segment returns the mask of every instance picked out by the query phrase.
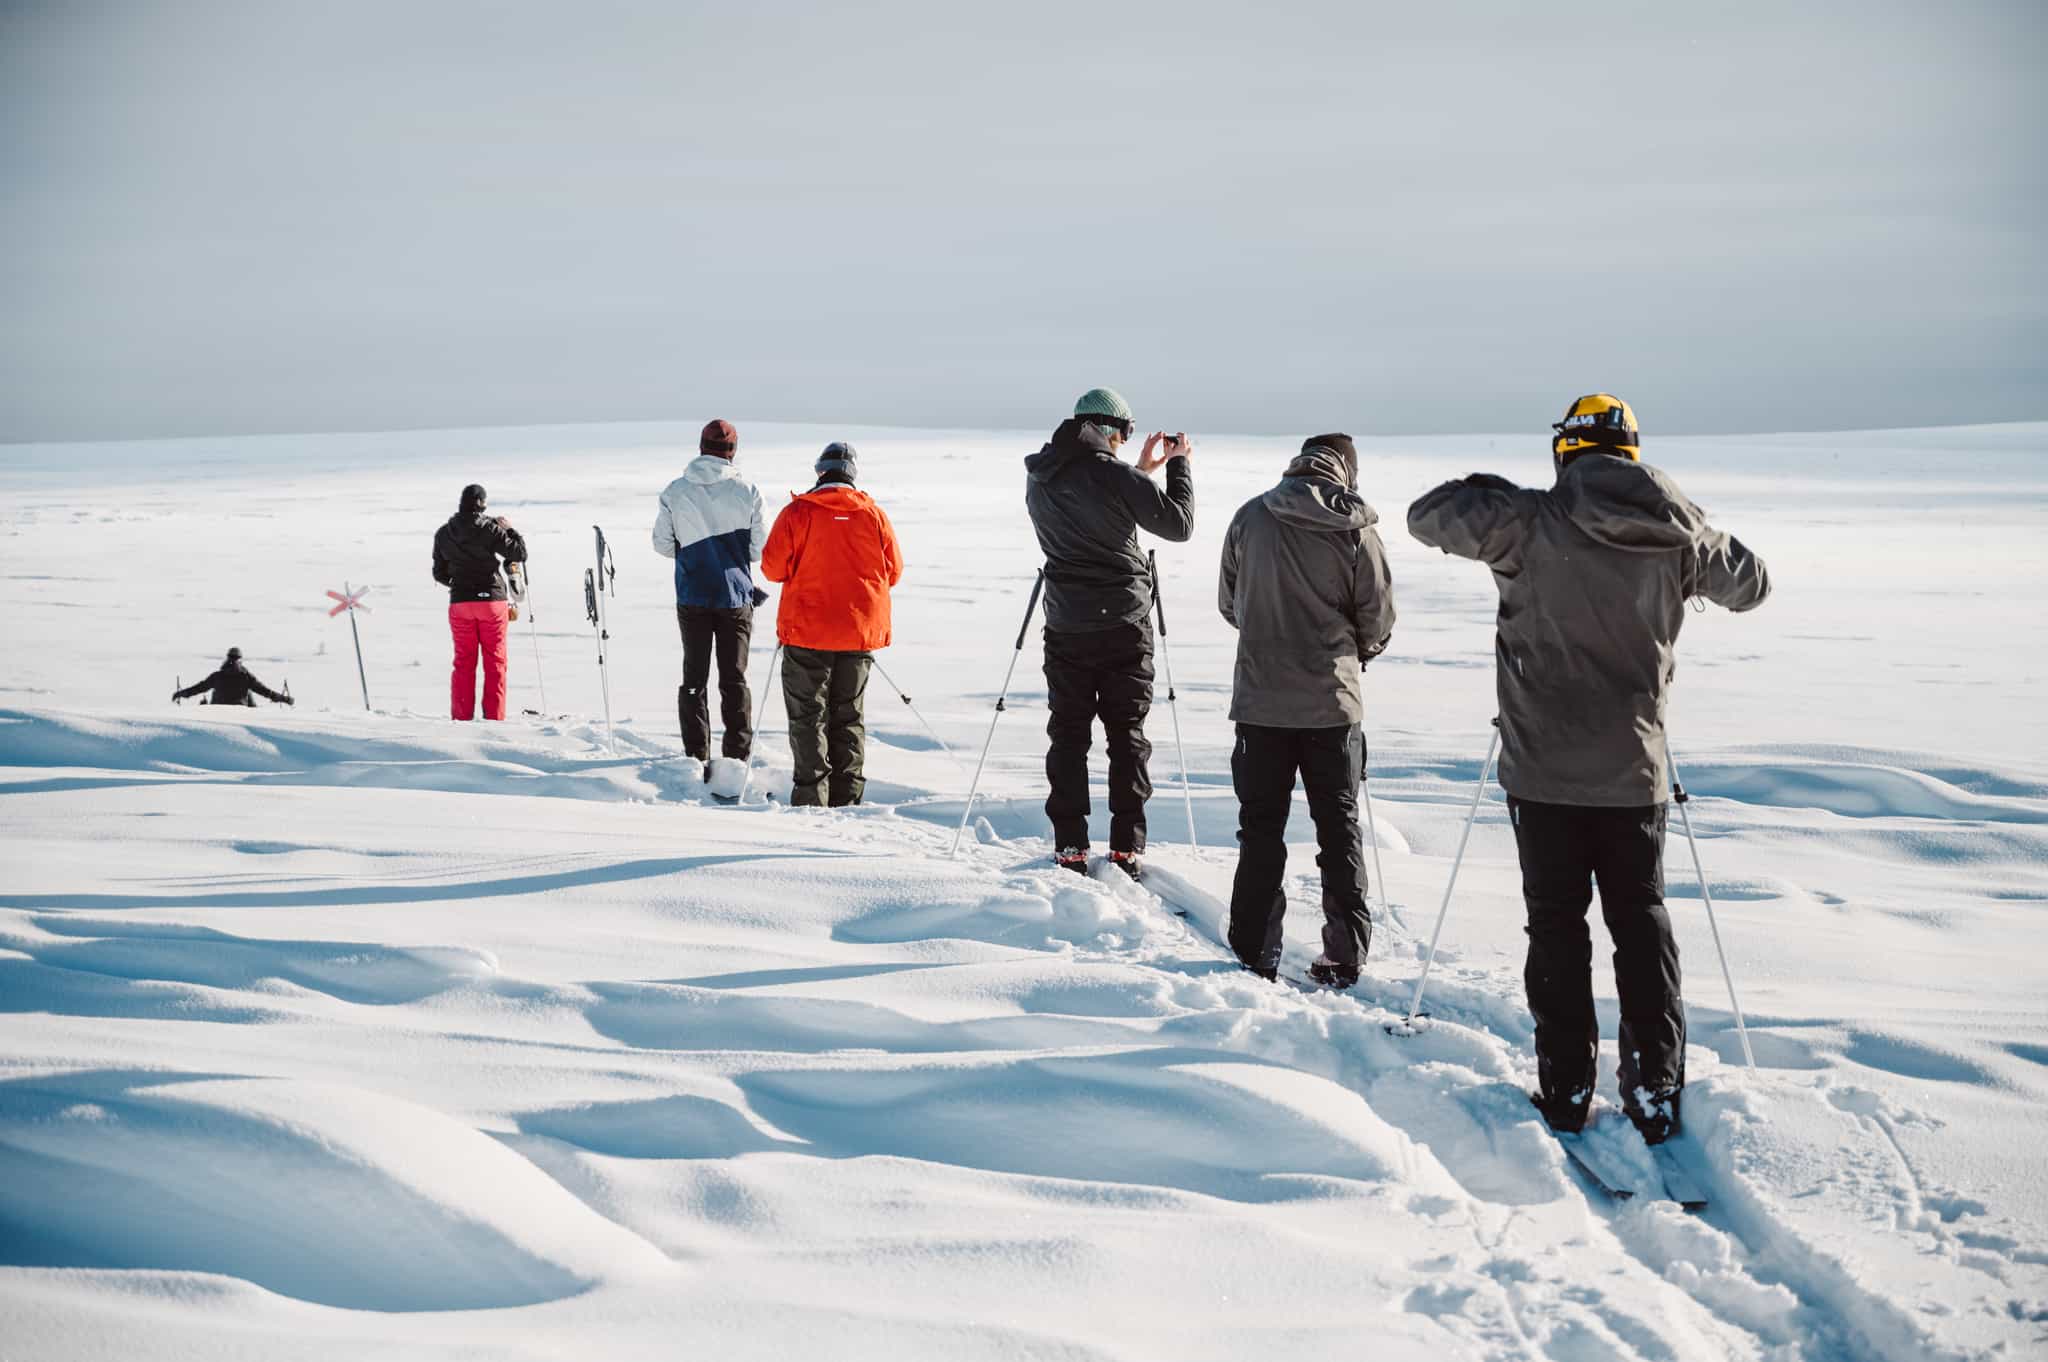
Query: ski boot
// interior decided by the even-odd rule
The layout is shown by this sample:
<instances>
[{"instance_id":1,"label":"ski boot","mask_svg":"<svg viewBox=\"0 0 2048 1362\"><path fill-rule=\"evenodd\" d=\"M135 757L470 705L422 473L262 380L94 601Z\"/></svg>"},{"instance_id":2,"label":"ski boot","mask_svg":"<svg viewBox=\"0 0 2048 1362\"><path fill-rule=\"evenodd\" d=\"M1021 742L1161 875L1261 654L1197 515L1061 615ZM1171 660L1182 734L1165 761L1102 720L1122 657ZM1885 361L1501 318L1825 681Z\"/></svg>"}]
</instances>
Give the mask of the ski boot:
<instances>
[{"instance_id":1,"label":"ski boot","mask_svg":"<svg viewBox=\"0 0 2048 1362\"><path fill-rule=\"evenodd\" d=\"M1311 964L1308 971L1310 978L1320 985L1339 990L1349 989L1359 981L1361 971L1358 963L1346 964L1335 961L1325 954L1318 956Z\"/></svg>"},{"instance_id":2,"label":"ski boot","mask_svg":"<svg viewBox=\"0 0 2048 1362\"><path fill-rule=\"evenodd\" d=\"M1056 849L1053 858L1054 863L1057 867L1085 875L1087 871L1087 854L1085 848L1069 848Z\"/></svg>"},{"instance_id":3,"label":"ski boot","mask_svg":"<svg viewBox=\"0 0 2048 1362\"><path fill-rule=\"evenodd\" d=\"M1138 854L1134 852L1112 850L1108 855L1109 862L1125 873L1135 882L1142 879L1142 863Z\"/></svg>"},{"instance_id":4,"label":"ski boot","mask_svg":"<svg viewBox=\"0 0 2048 1362\"><path fill-rule=\"evenodd\" d=\"M1624 1110L1648 1146L1661 1144L1680 1131L1679 1098L1681 1089L1672 1089L1653 1092L1644 1088L1624 1095Z\"/></svg>"},{"instance_id":5,"label":"ski boot","mask_svg":"<svg viewBox=\"0 0 2048 1362\"><path fill-rule=\"evenodd\" d=\"M1587 1090L1547 1097L1541 1092L1529 1094L1530 1102L1539 1112L1553 1131L1575 1135L1583 1129L1591 1108L1592 1092Z\"/></svg>"}]
</instances>

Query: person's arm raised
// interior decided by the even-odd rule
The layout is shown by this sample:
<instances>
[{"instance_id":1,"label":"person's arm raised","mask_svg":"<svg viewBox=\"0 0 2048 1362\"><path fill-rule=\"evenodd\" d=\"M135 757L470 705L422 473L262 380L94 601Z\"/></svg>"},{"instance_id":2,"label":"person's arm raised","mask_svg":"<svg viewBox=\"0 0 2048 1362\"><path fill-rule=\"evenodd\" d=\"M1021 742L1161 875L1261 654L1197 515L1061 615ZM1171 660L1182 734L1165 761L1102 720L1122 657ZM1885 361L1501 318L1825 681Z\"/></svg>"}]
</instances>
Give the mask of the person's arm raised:
<instances>
[{"instance_id":1,"label":"person's arm raised","mask_svg":"<svg viewBox=\"0 0 2048 1362\"><path fill-rule=\"evenodd\" d=\"M1771 585L1765 563L1740 542L1725 532L1713 531L1702 537L1694 548L1686 594L1700 596L1733 612L1743 612L1759 606L1770 595Z\"/></svg>"},{"instance_id":2,"label":"person's arm raised","mask_svg":"<svg viewBox=\"0 0 2048 1362\"><path fill-rule=\"evenodd\" d=\"M1186 542L1193 533L1193 492L1190 456L1191 443L1183 433L1170 438L1156 431L1146 442L1142 455L1132 471L1139 475L1122 479L1125 501L1141 529L1172 542ZM1167 469L1166 487L1161 490L1148 474L1163 462ZM1163 443L1167 451L1154 458L1153 451Z\"/></svg>"},{"instance_id":3,"label":"person's arm raised","mask_svg":"<svg viewBox=\"0 0 2048 1362\"><path fill-rule=\"evenodd\" d=\"M1423 543L1454 555L1495 565L1505 563L1518 549L1523 531L1523 519L1518 502L1525 490L1496 475L1476 474L1441 484L1415 501L1409 508L1406 521L1410 534Z\"/></svg>"}]
</instances>

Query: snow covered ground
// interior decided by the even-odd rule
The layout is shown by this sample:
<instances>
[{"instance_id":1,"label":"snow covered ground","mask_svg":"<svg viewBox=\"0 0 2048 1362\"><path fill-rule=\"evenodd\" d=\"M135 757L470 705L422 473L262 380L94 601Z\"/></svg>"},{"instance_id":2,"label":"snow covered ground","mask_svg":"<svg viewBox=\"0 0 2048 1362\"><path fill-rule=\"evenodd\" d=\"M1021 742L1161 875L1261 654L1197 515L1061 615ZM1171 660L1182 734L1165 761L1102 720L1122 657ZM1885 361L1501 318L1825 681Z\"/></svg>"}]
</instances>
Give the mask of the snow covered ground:
<instances>
[{"instance_id":1,"label":"snow covered ground","mask_svg":"<svg viewBox=\"0 0 2048 1362\"><path fill-rule=\"evenodd\" d=\"M969 845L945 855L1035 566L1018 461L1040 437L741 425L745 464L777 504L827 438L852 437L910 561L886 666L954 750L942 752L878 677L870 699L870 807L837 813L783 809L787 753L772 705L750 801L720 807L677 751L669 565L645 547L656 491L681 468L694 425L0 448L0 1357L242 1357L1621 1358L2022 1358L2048 1349L2048 1000L2040 932L2048 893L2047 426L1649 442L1649 455L1769 561L1777 593L1760 612L1688 621L1673 732L1761 1071L1746 1073L1683 844L1666 857L1689 978L1693 1080L1679 1155L1713 1193L1706 1215L1592 1195L1533 1120L1514 849L1495 794L1480 815L1419 1036L1387 1035L1418 971L1491 716L1491 584L1484 570L1422 550L1399 527L1406 502L1437 480L1477 469L1546 478L1541 436L1364 442L1364 490L1386 518L1402 622L1367 679L1374 795L1391 904L1357 995L1306 994L1237 973L1213 936L1231 868L1227 706L1232 637L1213 610L1215 552L1232 509L1275 477L1293 442L1218 438L1197 448L1198 534L1160 552L1200 849L1188 847L1167 714L1157 710L1153 860L1190 917L1137 888L1047 870L1039 811L1044 687L1028 640ZM512 702L546 711L499 725L447 723L445 597L427 577L429 536L475 479L533 543L536 627L517 626ZM603 750L594 646L579 597L596 521L620 558L612 685L619 752ZM297 710L217 711L165 702L234 643ZM362 624L373 713L363 712L346 625L323 612L343 580L372 587ZM1306 959L1317 918L1305 813L1296 840L1289 950Z\"/></svg>"}]
</instances>

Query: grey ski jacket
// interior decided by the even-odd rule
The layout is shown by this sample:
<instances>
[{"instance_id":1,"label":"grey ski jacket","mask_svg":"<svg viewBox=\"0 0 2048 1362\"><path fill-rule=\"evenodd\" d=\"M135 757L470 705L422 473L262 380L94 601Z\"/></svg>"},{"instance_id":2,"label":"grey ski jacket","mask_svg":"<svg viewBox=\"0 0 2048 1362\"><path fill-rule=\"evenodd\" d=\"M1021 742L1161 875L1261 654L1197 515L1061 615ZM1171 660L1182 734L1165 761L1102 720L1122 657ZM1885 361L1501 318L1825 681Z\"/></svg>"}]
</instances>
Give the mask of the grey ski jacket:
<instances>
[{"instance_id":1,"label":"grey ski jacket","mask_svg":"<svg viewBox=\"0 0 2048 1362\"><path fill-rule=\"evenodd\" d=\"M1496 645L1498 706L1503 736L1498 779L1507 793L1528 801L1584 806L1647 806L1664 802L1671 787L1664 721L1686 601L1697 595L1738 613L1761 605L1771 589L1764 563L1737 540L1709 526L1705 514L1660 469L1612 456L1594 454L1577 457L1546 492L1483 474L1445 483L1416 500L1408 511L1408 529L1421 542L1490 566L1499 592Z\"/></svg>"},{"instance_id":2,"label":"grey ski jacket","mask_svg":"<svg viewBox=\"0 0 2048 1362\"><path fill-rule=\"evenodd\" d=\"M1364 665L1386 647L1395 619L1391 576L1373 508L1348 487L1336 458L1304 457L1295 461L1277 485L1239 508L1226 533L1220 564L1218 606L1224 618L1239 631L1229 719L1237 723L1286 728L1322 728L1361 723L1364 713L1361 682Z\"/></svg>"}]
</instances>

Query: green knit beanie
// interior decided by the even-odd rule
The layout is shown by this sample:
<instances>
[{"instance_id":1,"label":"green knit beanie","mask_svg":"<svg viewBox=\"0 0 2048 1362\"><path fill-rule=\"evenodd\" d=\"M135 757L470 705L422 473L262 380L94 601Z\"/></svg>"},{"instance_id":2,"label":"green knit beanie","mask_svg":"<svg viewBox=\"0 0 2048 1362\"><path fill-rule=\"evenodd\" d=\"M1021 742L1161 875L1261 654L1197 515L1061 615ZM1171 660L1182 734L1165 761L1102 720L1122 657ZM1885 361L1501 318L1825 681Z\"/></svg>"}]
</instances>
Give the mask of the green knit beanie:
<instances>
[{"instance_id":1,"label":"green knit beanie","mask_svg":"<svg viewBox=\"0 0 2048 1362\"><path fill-rule=\"evenodd\" d=\"M1132 410L1122 396L1113 389L1098 387L1090 390L1077 401L1074 410L1075 417L1099 416L1129 423L1133 420Z\"/></svg>"}]
</instances>

